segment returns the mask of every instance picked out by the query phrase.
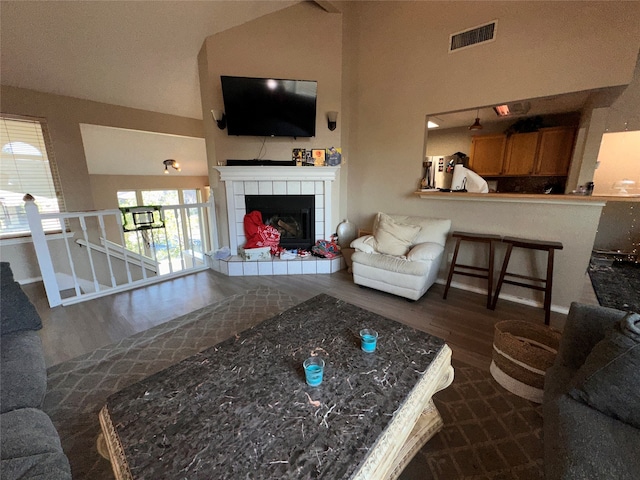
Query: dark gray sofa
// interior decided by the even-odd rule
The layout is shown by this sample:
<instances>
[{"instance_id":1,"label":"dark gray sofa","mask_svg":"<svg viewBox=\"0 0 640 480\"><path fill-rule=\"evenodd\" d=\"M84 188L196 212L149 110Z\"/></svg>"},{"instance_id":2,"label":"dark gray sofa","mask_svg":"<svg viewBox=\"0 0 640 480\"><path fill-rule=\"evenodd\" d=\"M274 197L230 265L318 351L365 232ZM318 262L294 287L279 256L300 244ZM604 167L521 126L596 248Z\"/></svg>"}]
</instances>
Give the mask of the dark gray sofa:
<instances>
[{"instance_id":1,"label":"dark gray sofa","mask_svg":"<svg viewBox=\"0 0 640 480\"><path fill-rule=\"evenodd\" d=\"M72 478L68 460L63 452L58 434L50 419L41 409L46 391L46 370L41 341L36 331L42 327L39 315L18 283L14 281L10 265L5 262L0 262L0 473L1 480L26 479L59 480Z\"/></svg>"},{"instance_id":2,"label":"dark gray sofa","mask_svg":"<svg viewBox=\"0 0 640 480\"><path fill-rule=\"evenodd\" d=\"M547 480L564 479L596 479L637 480L640 476L640 316L608 308L572 303L555 363L546 373L543 400L545 476Z\"/></svg>"}]
</instances>

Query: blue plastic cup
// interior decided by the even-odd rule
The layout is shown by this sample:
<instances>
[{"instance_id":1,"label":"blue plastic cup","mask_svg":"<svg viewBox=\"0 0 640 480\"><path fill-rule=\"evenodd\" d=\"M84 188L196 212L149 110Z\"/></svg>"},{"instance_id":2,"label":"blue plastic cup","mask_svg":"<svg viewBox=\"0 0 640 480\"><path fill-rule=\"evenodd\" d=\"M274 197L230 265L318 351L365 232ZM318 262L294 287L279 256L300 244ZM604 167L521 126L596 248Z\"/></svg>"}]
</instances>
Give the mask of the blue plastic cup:
<instances>
[{"instance_id":1,"label":"blue plastic cup","mask_svg":"<svg viewBox=\"0 0 640 480\"><path fill-rule=\"evenodd\" d=\"M321 384L323 379L323 374L325 363L323 359L319 357L310 357L303 362L303 365L305 373L306 382L310 387L315 387Z\"/></svg>"},{"instance_id":2,"label":"blue plastic cup","mask_svg":"<svg viewBox=\"0 0 640 480\"><path fill-rule=\"evenodd\" d=\"M363 329L360 331L361 343L361 349L365 352L370 353L375 351L377 343L378 334L375 330L369 329Z\"/></svg>"}]
</instances>

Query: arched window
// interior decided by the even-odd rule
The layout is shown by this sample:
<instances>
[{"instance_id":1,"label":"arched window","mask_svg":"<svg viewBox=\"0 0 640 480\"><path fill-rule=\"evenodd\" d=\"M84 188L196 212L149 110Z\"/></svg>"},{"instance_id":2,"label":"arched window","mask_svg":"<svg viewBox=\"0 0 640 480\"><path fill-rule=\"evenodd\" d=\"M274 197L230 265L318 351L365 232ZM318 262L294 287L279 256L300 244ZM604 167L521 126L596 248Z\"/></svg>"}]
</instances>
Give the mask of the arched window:
<instances>
[{"instance_id":1,"label":"arched window","mask_svg":"<svg viewBox=\"0 0 640 480\"><path fill-rule=\"evenodd\" d=\"M0 238L24 235L30 232L24 208L23 196L28 193L34 196L41 212L59 212L64 210L60 185L56 169L46 142L46 125L38 121L29 119L0 117ZM58 220L46 220L42 223L46 232L59 231L61 226Z\"/></svg>"}]
</instances>

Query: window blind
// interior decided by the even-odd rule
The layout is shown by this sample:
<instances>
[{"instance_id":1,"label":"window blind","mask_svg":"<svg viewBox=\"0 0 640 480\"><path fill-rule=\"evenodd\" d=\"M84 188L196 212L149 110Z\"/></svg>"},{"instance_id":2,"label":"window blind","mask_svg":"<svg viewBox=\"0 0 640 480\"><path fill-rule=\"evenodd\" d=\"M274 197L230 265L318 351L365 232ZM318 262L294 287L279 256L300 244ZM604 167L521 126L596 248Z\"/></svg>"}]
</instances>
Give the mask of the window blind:
<instances>
[{"instance_id":1,"label":"window blind","mask_svg":"<svg viewBox=\"0 0 640 480\"><path fill-rule=\"evenodd\" d=\"M34 196L40 211L44 213L64 211L61 189L56 167L52 157L45 122L28 119L12 118L0 116L0 236L5 237L24 235L30 233L24 207L23 196L28 193ZM59 220L45 220L42 225L47 232L62 230Z\"/></svg>"}]
</instances>

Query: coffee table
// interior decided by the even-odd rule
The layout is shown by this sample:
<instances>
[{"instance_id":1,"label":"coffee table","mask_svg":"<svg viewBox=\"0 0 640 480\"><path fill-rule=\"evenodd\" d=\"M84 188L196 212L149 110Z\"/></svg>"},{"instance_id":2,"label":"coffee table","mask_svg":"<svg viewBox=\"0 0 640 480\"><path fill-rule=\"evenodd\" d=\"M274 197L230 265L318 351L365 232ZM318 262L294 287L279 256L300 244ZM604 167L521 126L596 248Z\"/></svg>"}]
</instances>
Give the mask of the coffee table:
<instances>
[{"instance_id":1,"label":"coffee table","mask_svg":"<svg viewBox=\"0 0 640 480\"><path fill-rule=\"evenodd\" d=\"M443 340L329 296L320 295L109 397L99 415L116 479L237 479L300 479L309 478L346 479L395 479L413 456L442 426L442 420L431 399L432 395L452 383L451 351ZM311 355L320 355L326 361L324 382L316 388L305 385L302 361ZM365 353L360 349L358 331L366 326L380 333L376 353Z\"/></svg>"}]
</instances>

